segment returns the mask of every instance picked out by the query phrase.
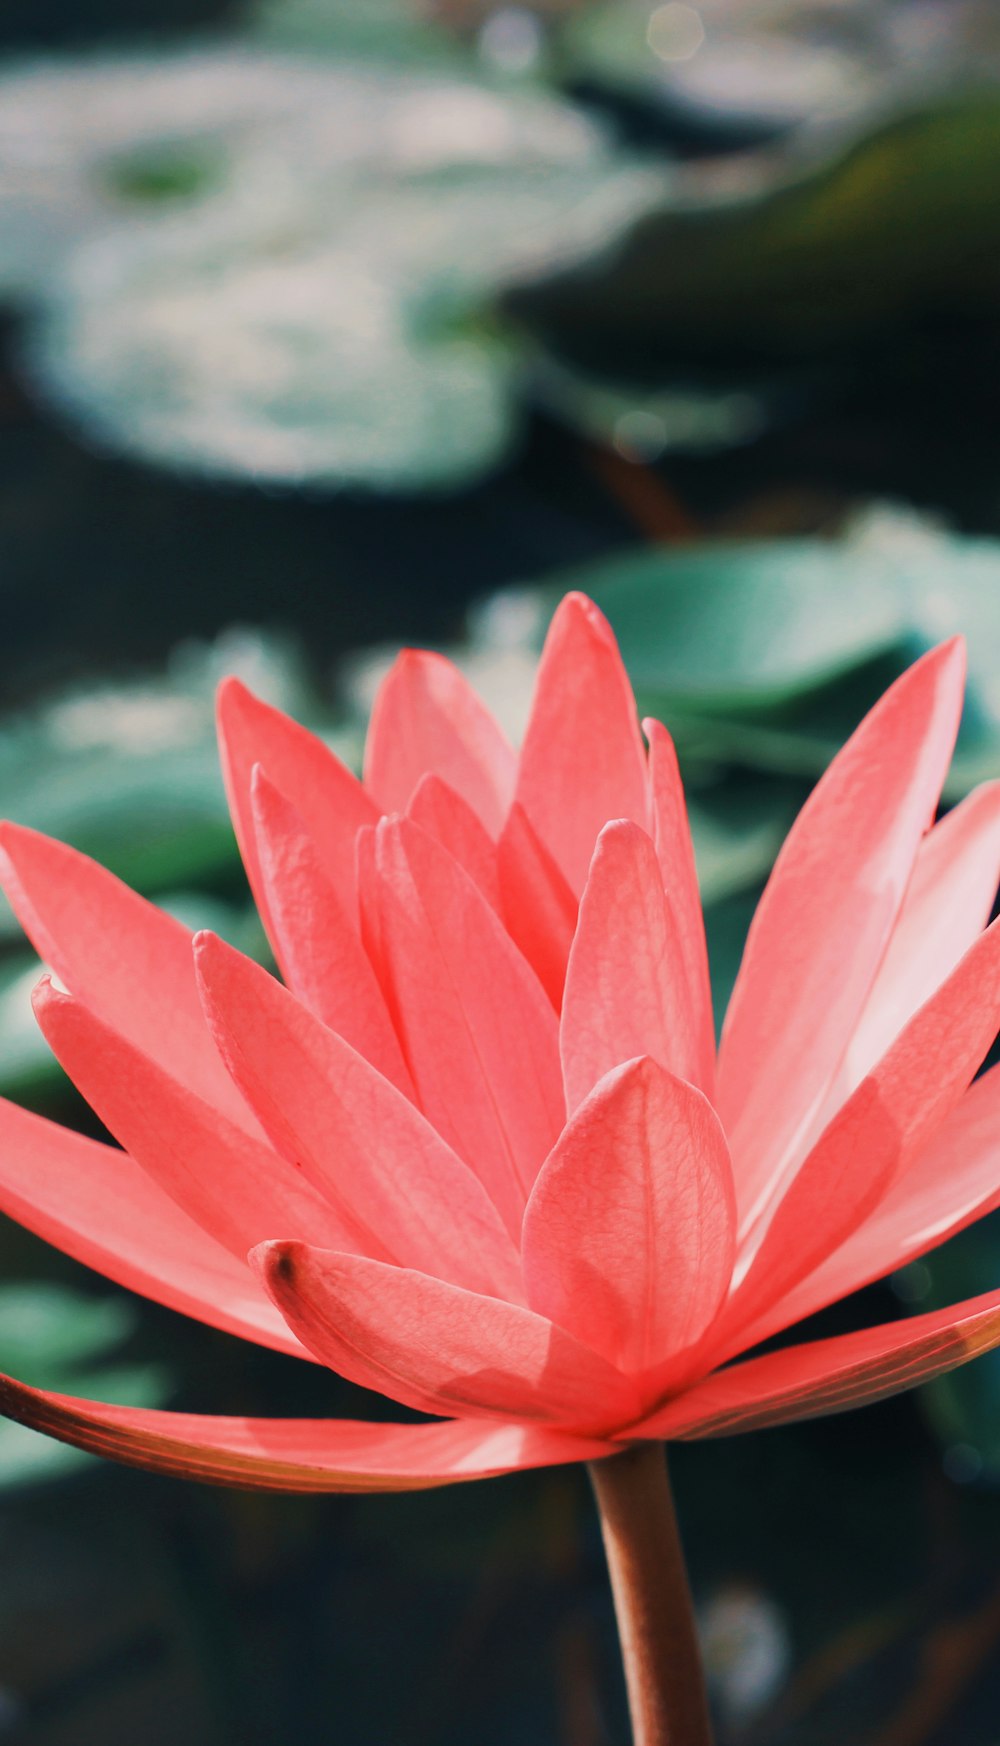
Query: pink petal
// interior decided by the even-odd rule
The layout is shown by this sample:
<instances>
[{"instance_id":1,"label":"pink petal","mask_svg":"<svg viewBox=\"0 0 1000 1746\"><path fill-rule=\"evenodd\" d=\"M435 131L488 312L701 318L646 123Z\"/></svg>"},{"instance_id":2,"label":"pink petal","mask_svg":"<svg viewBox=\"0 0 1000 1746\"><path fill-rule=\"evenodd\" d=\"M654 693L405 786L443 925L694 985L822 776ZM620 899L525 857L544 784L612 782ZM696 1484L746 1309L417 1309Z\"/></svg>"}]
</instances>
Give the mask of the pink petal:
<instances>
[{"instance_id":1,"label":"pink petal","mask_svg":"<svg viewBox=\"0 0 1000 1746\"><path fill-rule=\"evenodd\" d=\"M627 1373L648 1371L694 1343L714 1317L728 1289L734 1253L735 1203L727 1146L713 1109L699 1092L645 1057L611 1072L576 1112L540 1173L525 1213L522 1248L528 1303Z\"/></svg>"},{"instance_id":2,"label":"pink petal","mask_svg":"<svg viewBox=\"0 0 1000 1746\"><path fill-rule=\"evenodd\" d=\"M642 723L649 745L649 779L656 848L685 969L689 1010L698 1044L698 1068L690 1077L711 1097L715 1071L715 1033L704 922L690 828L675 748L667 729L651 717Z\"/></svg>"},{"instance_id":3,"label":"pink petal","mask_svg":"<svg viewBox=\"0 0 1000 1746\"><path fill-rule=\"evenodd\" d=\"M381 822L376 834L379 918L389 997L422 1109L435 1128L479 1176L512 1235L517 1236L528 1192L561 1127L564 1115L555 1014L536 977L471 879L433 838L406 819Z\"/></svg>"},{"instance_id":4,"label":"pink petal","mask_svg":"<svg viewBox=\"0 0 1000 1746\"><path fill-rule=\"evenodd\" d=\"M606 825L598 839L570 955L561 1015L560 1042L567 1107L572 1112L606 1073L626 1061L645 1054L680 1078L696 1083L703 1063L700 1028L691 1009L679 933L664 892L660 863L651 840L640 827L621 821Z\"/></svg>"},{"instance_id":5,"label":"pink petal","mask_svg":"<svg viewBox=\"0 0 1000 1746\"><path fill-rule=\"evenodd\" d=\"M511 938L530 963L557 1011L561 1004L568 957L577 920L578 902L551 855L535 833L521 805L513 804L498 844L498 868L500 891L500 909Z\"/></svg>"},{"instance_id":6,"label":"pink petal","mask_svg":"<svg viewBox=\"0 0 1000 1746\"><path fill-rule=\"evenodd\" d=\"M285 1234L351 1247L357 1246L358 1236L271 1147L253 1139L173 1079L164 1070L74 998L58 993L44 979L36 992L36 1014L42 1030L61 1063L109 1129L166 1194L208 1234L243 1261L252 1246L267 1237Z\"/></svg>"},{"instance_id":7,"label":"pink petal","mask_svg":"<svg viewBox=\"0 0 1000 1746\"><path fill-rule=\"evenodd\" d=\"M242 1260L236 1260L188 1217L125 1152L78 1135L0 1099L0 1210L70 1256L131 1290L196 1319L255 1342L301 1356L307 1356Z\"/></svg>"},{"instance_id":8,"label":"pink petal","mask_svg":"<svg viewBox=\"0 0 1000 1746\"><path fill-rule=\"evenodd\" d=\"M1000 783L987 783L974 791L932 829L920 845L911 880L881 966L819 1118L822 1126L880 1058L912 1014L936 991L987 924L1000 878Z\"/></svg>"},{"instance_id":9,"label":"pink petal","mask_svg":"<svg viewBox=\"0 0 1000 1746\"><path fill-rule=\"evenodd\" d=\"M903 1169L876 1210L849 1239L775 1305L771 1319L775 1326L787 1326L914 1260L979 1218L1000 1207L1000 1161L997 1142L1000 1135L1000 1068L993 1068L970 1087L941 1130Z\"/></svg>"},{"instance_id":10,"label":"pink petal","mask_svg":"<svg viewBox=\"0 0 1000 1746\"><path fill-rule=\"evenodd\" d=\"M354 919L350 919L320 863L317 851L294 808L258 768L253 777L253 813L260 873L272 927L275 952L286 980L303 1002L404 1092L412 1095L412 1085L382 994Z\"/></svg>"},{"instance_id":11,"label":"pink petal","mask_svg":"<svg viewBox=\"0 0 1000 1746\"><path fill-rule=\"evenodd\" d=\"M1000 1028L1000 921L979 938L941 988L925 1003L884 1057L843 1106L807 1158L778 1207L744 1283L727 1310L725 1327L736 1326L741 1350L787 1323L765 1311L822 1262L872 1215L892 1182L937 1134L972 1079Z\"/></svg>"},{"instance_id":12,"label":"pink petal","mask_svg":"<svg viewBox=\"0 0 1000 1746\"><path fill-rule=\"evenodd\" d=\"M795 1146L840 1061L871 986L905 892L920 839L933 814L955 738L961 706L964 660L962 644L956 640L926 655L891 687L830 765L789 834L755 915L724 1028L716 1101L732 1148L743 1232L779 1184Z\"/></svg>"},{"instance_id":13,"label":"pink petal","mask_svg":"<svg viewBox=\"0 0 1000 1746\"><path fill-rule=\"evenodd\" d=\"M529 722L520 759L516 797L576 895L583 890L599 830L611 819L628 818L647 829L650 825L645 756L632 692L611 628L596 606L581 594L567 594L555 612L542 653Z\"/></svg>"},{"instance_id":14,"label":"pink petal","mask_svg":"<svg viewBox=\"0 0 1000 1746\"><path fill-rule=\"evenodd\" d=\"M287 716L256 697L239 681L232 677L223 682L218 695L218 727L223 774L237 838L255 900L270 931L266 894L257 852L251 796L252 771L258 763L264 766L272 783L294 807L316 848L321 864L347 914L353 917L355 900L355 839L361 827L374 823L380 812L361 784L320 739Z\"/></svg>"},{"instance_id":15,"label":"pink petal","mask_svg":"<svg viewBox=\"0 0 1000 1746\"><path fill-rule=\"evenodd\" d=\"M385 811L404 811L421 777L429 772L439 776L469 804L493 836L498 834L513 792L516 759L505 735L460 671L440 654L410 649L402 652L382 683L371 716L365 755L365 783Z\"/></svg>"},{"instance_id":16,"label":"pink petal","mask_svg":"<svg viewBox=\"0 0 1000 1746\"><path fill-rule=\"evenodd\" d=\"M638 1396L626 1379L597 1355L540 1316L520 1306L476 1294L422 1274L297 1243L267 1243L251 1258L287 1321L319 1359L348 1378L422 1411L559 1423L565 1429L600 1433L636 1412Z\"/></svg>"},{"instance_id":17,"label":"pink petal","mask_svg":"<svg viewBox=\"0 0 1000 1746\"><path fill-rule=\"evenodd\" d=\"M521 1298L519 1256L479 1181L403 1095L339 1037L329 1030L263 969L211 935L203 933L197 940L197 959L209 1020L230 1069L275 1146L342 1215L348 1228L365 1233L366 1250L473 1289Z\"/></svg>"},{"instance_id":18,"label":"pink petal","mask_svg":"<svg viewBox=\"0 0 1000 1746\"><path fill-rule=\"evenodd\" d=\"M68 846L21 826L0 824L0 880L21 923L42 959L68 988L138 1048L153 1053L167 1072L252 1134L260 1131L229 1077L208 1035L194 976L189 929L133 892L98 864Z\"/></svg>"},{"instance_id":19,"label":"pink petal","mask_svg":"<svg viewBox=\"0 0 1000 1746\"><path fill-rule=\"evenodd\" d=\"M493 908L499 911L500 903L497 868L497 849L477 815L462 797L437 775L429 774L420 778L407 810L408 816L437 840L468 873Z\"/></svg>"},{"instance_id":20,"label":"pink petal","mask_svg":"<svg viewBox=\"0 0 1000 1746\"><path fill-rule=\"evenodd\" d=\"M8 1377L0 1377L0 1413L77 1447L142 1469L246 1489L299 1492L366 1492L415 1490L493 1476L521 1469L587 1460L612 1452L607 1442L578 1438L537 1426L451 1422L424 1424L371 1424L357 1421L230 1418L108 1405L33 1389Z\"/></svg>"},{"instance_id":21,"label":"pink petal","mask_svg":"<svg viewBox=\"0 0 1000 1746\"><path fill-rule=\"evenodd\" d=\"M644 1420L631 1434L647 1438L705 1438L827 1415L869 1403L916 1386L1000 1345L1000 1291L994 1291L944 1310L766 1354L715 1373Z\"/></svg>"}]
</instances>

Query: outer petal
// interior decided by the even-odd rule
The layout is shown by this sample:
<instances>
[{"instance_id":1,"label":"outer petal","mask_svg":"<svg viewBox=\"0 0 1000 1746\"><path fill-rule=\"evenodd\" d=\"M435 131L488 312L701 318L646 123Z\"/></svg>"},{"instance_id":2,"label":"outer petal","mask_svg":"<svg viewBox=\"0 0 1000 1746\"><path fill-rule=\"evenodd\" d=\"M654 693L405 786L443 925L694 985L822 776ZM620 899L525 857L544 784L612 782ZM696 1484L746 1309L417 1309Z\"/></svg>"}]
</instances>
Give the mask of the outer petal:
<instances>
[{"instance_id":1,"label":"outer petal","mask_svg":"<svg viewBox=\"0 0 1000 1746\"><path fill-rule=\"evenodd\" d=\"M963 646L955 641L929 653L897 681L869 714L821 779L787 838L754 919L724 1028L716 1101L732 1147L743 1231L774 1191L841 1058L872 983L902 900L920 840L933 814L958 727L964 670Z\"/></svg>"},{"instance_id":2,"label":"outer petal","mask_svg":"<svg viewBox=\"0 0 1000 1746\"><path fill-rule=\"evenodd\" d=\"M195 982L189 929L142 898L88 857L35 831L4 822L0 827L0 877L11 903L40 956L72 992L138 1048L152 1052L165 1070L249 1132L259 1133L253 1117L236 1090L208 1036Z\"/></svg>"},{"instance_id":3,"label":"outer petal","mask_svg":"<svg viewBox=\"0 0 1000 1746\"><path fill-rule=\"evenodd\" d=\"M516 797L576 895L583 889L598 833L607 820L626 817L646 828L650 825L645 756L632 692L611 628L596 606L581 594L567 594L556 611L542 652L531 713L520 758Z\"/></svg>"},{"instance_id":4,"label":"outer petal","mask_svg":"<svg viewBox=\"0 0 1000 1746\"><path fill-rule=\"evenodd\" d=\"M1000 878L1000 784L994 781L975 790L931 830L920 846L911 880L883 960L841 1066L827 1096L819 1120L822 1126L883 1054L910 1018L946 979L987 924Z\"/></svg>"},{"instance_id":5,"label":"outer petal","mask_svg":"<svg viewBox=\"0 0 1000 1746\"><path fill-rule=\"evenodd\" d=\"M695 1342L716 1314L728 1288L734 1254L735 1203L728 1149L715 1112L699 1092L648 1059L633 1061L609 1074L575 1114L541 1172L525 1213L522 1248L528 1303L628 1373L652 1370Z\"/></svg>"},{"instance_id":6,"label":"outer petal","mask_svg":"<svg viewBox=\"0 0 1000 1746\"><path fill-rule=\"evenodd\" d=\"M366 1250L476 1290L521 1297L519 1255L480 1182L406 1098L339 1037L320 1023L267 972L208 933L197 937L197 959L209 1020L226 1061L276 1147L344 1217L347 1227L365 1233Z\"/></svg>"},{"instance_id":7,"label":"outer petal","mask_svg":"<svg viewBox=\"0 0 1000 1746\"><path fill-rule=\"evenodd\" d=\"M324 871L317 850L293 807L258 767L252 780L252 803L259 866L277 959L287 982L324 1023L337 1032L407 1095L412 1095L412 1085L383 996L354 919L350 918Z\"/></svg>"},{"instance_id":8,"label":"outer petal","mask_svg":"<svg viewBox=\"0 0 1000 1746\"><path fill-rule=\"evenodd\" d=\"M886 1397L918 1385L1000 1345L1000 1291L994 1291L943 1310L825 1340L782 1349L719 1371L651 1415L630 1433L645 1438L704 1438L832 1414Z\"/></svg>"},{"instance_id":9,"label":"outer petal","mask_svg":"<svg viewBox=\"0 0 1000 1746\"><path fill-rule=\"evenodd\" d=\"M561 1424L566 1429L599 1433L635 1414L639 1397L629 1382L598 1355L529 1309L466 1291L419 1273L293 1243L268 1243L255 1250L252 1259L286 1319L317 1357L346 1377L420 1410Z\"/></svg>"},{"instance_id":10,"label":"outer petal","mask_svg":"<svg viewBox=\"0 0 1000 1746\"><path fill-rule=\"evenodd\" d=\"M574 1110L608 1070L645 1054L679 1077L699 1085L703 1058L700 1024L691 1007L679 933L664 892L660 864L651 839L637 826L621 820L605 826L599 837L583 898L567 971L559 1034L567 1108Z\"/></svg>"},{"instance_id":11,"label":"outer petal","mask_svg":"<svg viewBox=\"0 0 1000 1746\"><path fill-rule=\"evenodd\" d=\"M924 1147L898 1176L877 1209L846 1242L775 1305L771 1319L774 1326L787 1326L914 1260L1000 1205L1000 1067L994 1067L969 1088L942 1131Z\"/></svg>"},{"instance_id":12,"label":"outer petal","mask_svg":"<svg viewBox=\"0 0 1000 1746\"><path fill-rule=\"evenodd\" d=\"M677 933L687 981L688 1002L699 1050L697 1072L691 1077L711 1096L715 1070L715 1033L704 922L690 828L675 748L667 729L654 719L645 719L642 725L649 744L649 779L655 842L665 887Z\"/></svg>"},{"instance_id":13,"label":"outer petal","mask_svg":"<svg viewBox=\"0 0 1000 1746\"><path fill-rule=\"evenodd\" d=\"M142 1469L246 1489L300 1492L366 1492L415 1490L489 1477L520 1469L592 1459L611 1452L613 1445L593 1439L585 1440L536 1426L450 1422L427 1424L380 1424L355 1421L228 1418L114 1406L52 1394L0 1376L0 1413L64 1441Z\"/></svg>"},{"instance_id":14,"label":"outer petal","mask_svg":"<svg viewBox=\"0 0 1000 1746\"><path fill-rule=\"evenodd\" d=\"M114 1135L158 1184L198 1225L242 1260L255 1243L282 1232L354 1248L360 1237L275 1151L235 1128L74 999L58 993L44 980L36 993L36 1011L41 1028L63 1066Z\"/></svg>"},{"instance_id":15,"label":"outer petal","mask_svg":"<svg viewBox=\"0 0 1000 1746\"><path fill-rule=\"evenodd\" d=\"M549 852L535 832L521 806L513 804L498 845L498 866L501 912L510 935L533 968L557 1011L561 1004L568 957L577 920L578 901Z\"/></svg>"},{"instance_id":16,"label":"outer petal","mask_svg":"<svg viewBox=\"0 0 1000 1746\"><path fill-rule=\"evenodd\" d=\"M422 775L435 773L468 802L491 834L497 836L513 792L516 762L514 753L503 732L460 671L449 660L436 653L410 649L401 653L383 682L373 708L365 753L365 783L386 811L404 811Z\"/></svg>"},{"instance_id":17,"label":"outer petal","mask_svg":"<svg viewBox=\"0 0 1000 1746\"><path fill-rule=\"evenodd\" d=\"M497 869L497 849L478 816L469 804L439 776L427 773L418 783L407 810L408 816L437 840L468 873L493 908L499 911L500 905Z\"/></svg>"},{"instance_id":18,"label":"outer petal","mask_svg":"<svg viewBox=\"0 0 1000 1746\"><path fill-rule=\"evenodd\" d=\"M391 1001L420 1104L431 1123L478 1174L512 1234L517 1235L527 1194L564 1121L556 1018L543 990L473 881L437 843L410 820L384 820L376 831L380 934Z\"/></svg>"},{"instance_id":19,"label":"outer petal","mask_svg":"<svg viewBox=\"0 0 1000 1746\"><path fill-rule=\"evenodd\" d=\"M127 1153L81 1136L0 1099L0 1210L40 1237L123 1286L214 1327L297 1356L307 1356L243 1261L235 1259L180 1210Z\"/></svg>"},{"instance_id":20,"label":"outer petal","mask_svg":"<svg viewBox=\"0 0 1000 1746\"><path fill-rule=\"evenodd\" d=\"M736 1325L740 1350L787 1324L775 1318L770 1307L847 1239L877 1207L894 1177L905 1174L909 1162L935 1136L969 1084L1000 1028L1000 921L979 938L944 985L927 1001L878 1065L850 1097L811 1152L776 1211L743 1286L727 1310L726 1326Z\"/></svg>"},{"instance_id":21,"label":"outer petal","mask_svg":"<svg viewBox=\"0 0 1000 1746\"><path fill-rule=\"evenodd\" d=\"M379 810L360 782L319 738L276 709L256 698L241 682L231 677L222 683L218 696L218 727L223 773L236 834L254 896L270 931L267 898L257 852L251 798L251 775L256 764L263 764L271 780L296 810L316 847L322 865L348 915L353 916L355 899L355 838L360 828L376 821Z\"/></svg>"}]
</instances>

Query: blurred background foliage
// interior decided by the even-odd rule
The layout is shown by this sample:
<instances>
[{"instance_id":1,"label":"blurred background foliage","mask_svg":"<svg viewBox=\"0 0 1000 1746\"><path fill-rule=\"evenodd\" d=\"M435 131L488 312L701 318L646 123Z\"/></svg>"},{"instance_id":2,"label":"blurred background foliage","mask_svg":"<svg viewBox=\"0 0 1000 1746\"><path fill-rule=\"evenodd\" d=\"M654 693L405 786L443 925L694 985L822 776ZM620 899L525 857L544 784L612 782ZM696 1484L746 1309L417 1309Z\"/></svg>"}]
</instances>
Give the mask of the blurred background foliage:
<instances>
[{"instance_id":1,"label":"blurred background foliage","mask_svg":"<svg viewBox=\"0 0 1000 1746\"><path fill-rule=\"evenodd\" d=\"M406 639L449 649L517 734L548 612L568 584L591 591L615 624L642 706L672 726L688 784L719 1012L732 984L748 920L784 831L835 748L888 681L923 648L958 629L969 636L971 688L947 803L1000 770L1000 206L1000 21L985 0L145 0L8 0L0 19L0 811L76 844L174 912L266 958L225 812L212 731L212 690L229 670L310 723L353 761L386 653ZM626 1728L597 1531L581 1475L562 1471L416 1497L315 1500L217 1494L95 1464L13 1427L0 1426L0 1741L45 1746L343 1742L343 1746L619 1746ZM723 1746L997 1746L1000 1708L1000 1358L990 1357L921 1393L841 1420L676 1452L674 1463ZM211 1411L393 1416L360 1390L125 1297L6 1222L0 1228L0 1367L70 1392ZM38 967L6 910L0 913L0 1092L93 1133L95 1123L41 1044L27 1001ZM986 1290L1000 1277L997 1219L820 1319L825 1332Z\"/></svg>"}]
</instances>

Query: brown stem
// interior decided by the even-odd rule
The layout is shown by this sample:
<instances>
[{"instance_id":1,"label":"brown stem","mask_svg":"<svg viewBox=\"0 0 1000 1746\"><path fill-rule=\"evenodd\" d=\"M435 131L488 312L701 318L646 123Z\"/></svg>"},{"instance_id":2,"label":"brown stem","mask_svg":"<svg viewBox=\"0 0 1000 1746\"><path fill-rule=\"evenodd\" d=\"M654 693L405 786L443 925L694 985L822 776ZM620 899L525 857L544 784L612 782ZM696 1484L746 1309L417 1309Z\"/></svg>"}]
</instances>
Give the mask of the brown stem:
<instances>
[{"instance_id":1,"label":"brown stem","mask_svg":"<svg viewBox=\"0 0 1000 1746\"><path fill-rule=\"evenodd\" d=\"M614 1598L635 1746L713 1746L691 1597L663 1449L660 1443L639 1443L618 1455L590 1464Z\"/></svg>"}]
</instances>

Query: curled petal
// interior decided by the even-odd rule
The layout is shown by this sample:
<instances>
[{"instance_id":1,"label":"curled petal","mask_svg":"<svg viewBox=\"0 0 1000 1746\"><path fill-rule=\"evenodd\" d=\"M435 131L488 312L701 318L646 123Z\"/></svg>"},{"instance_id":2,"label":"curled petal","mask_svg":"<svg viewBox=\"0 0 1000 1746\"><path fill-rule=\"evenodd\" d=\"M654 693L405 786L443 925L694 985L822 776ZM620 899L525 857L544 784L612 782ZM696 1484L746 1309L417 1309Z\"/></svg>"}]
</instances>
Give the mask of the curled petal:
<instances>
[{"instance_id":1,"label":"curled petal","mask_svg":"<svg viewBox=\"0 0 1000 1746\"><path fill-rule=\"evenodd\" d=\"M0 1376L0 1414L80 1448L146 1470L250 1490L298 1492L368 1492L416 1490L494 1476L516 1470L592 1459L611 1452L608 1442L578 1438L535 1425L470 1423L393 1424L335 1420L283 1420L223 1417L116 1406L55 1394Z\"/></svg>"},{"instance_id":2,"label":"curled petal","mask_svg":"<svg viewBox=\"0 0 1000 1746\"><path fill-rule=\"evenodd\" d=\"M315 1355L342 1375L419 1410L455 1415L556 1423L578 1432L599 1433L637 1411L638 1395L624 1377L598 1355L537 1314L520 1306L466 1291L420 1273L294 1243L263 1244L251 1258L286 1320Z\"/></svg>"}]
</instances>

